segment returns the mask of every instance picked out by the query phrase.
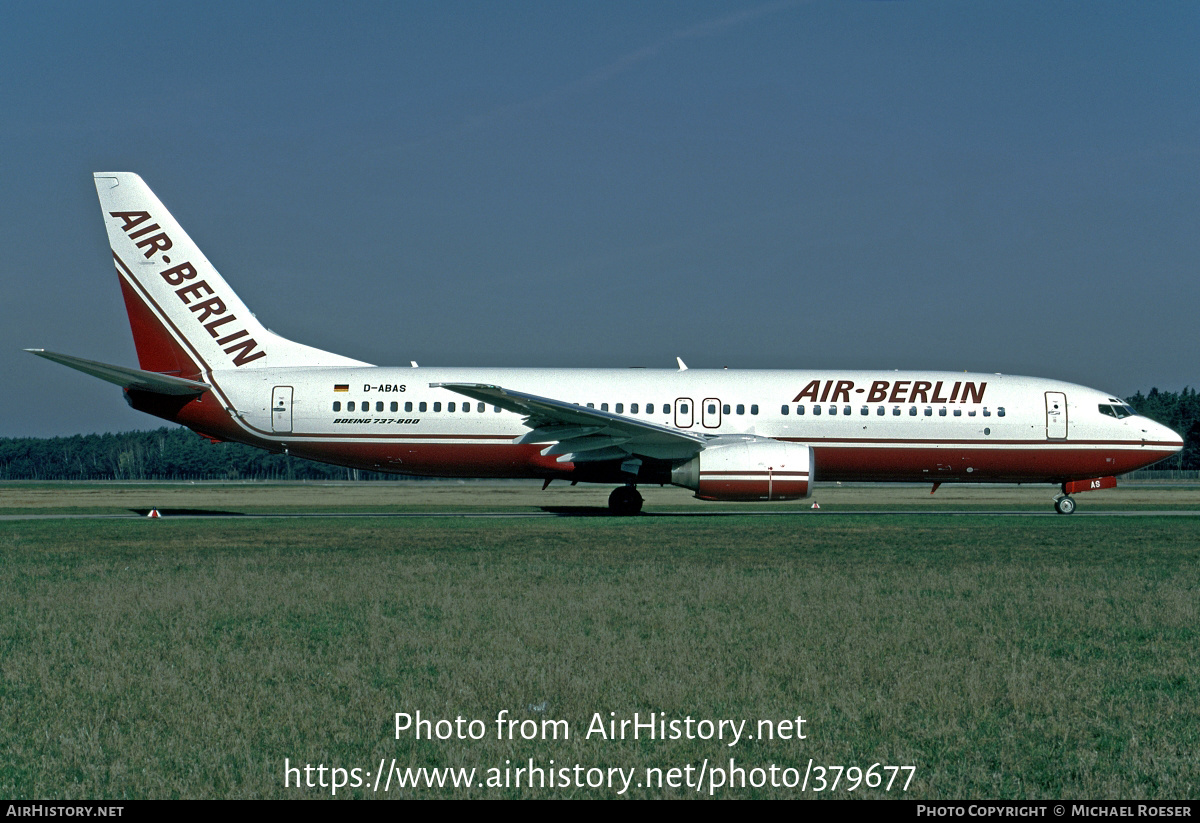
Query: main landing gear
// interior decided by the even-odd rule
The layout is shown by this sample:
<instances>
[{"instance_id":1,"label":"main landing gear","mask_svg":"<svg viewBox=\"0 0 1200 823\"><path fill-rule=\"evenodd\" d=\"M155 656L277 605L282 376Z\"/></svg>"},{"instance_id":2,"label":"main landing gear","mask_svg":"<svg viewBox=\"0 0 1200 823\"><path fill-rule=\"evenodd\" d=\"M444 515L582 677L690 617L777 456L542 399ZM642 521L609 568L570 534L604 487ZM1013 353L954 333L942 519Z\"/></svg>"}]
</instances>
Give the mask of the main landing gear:
<instances>
[{"instance_id":1,"label":"main landing gear","mask_svg":"<svg viewBox=\"0 0 1200 823\"><path fill-rule=\"evenodd\" d=\"M617 516L636 515L642 511L643 499L634 485L626 485L614 489L610 495L608 502L610 513Z\"/></svg>"},{"instance_id":2,"label":"main landing gear","mask_svg":"<svg viewBox=\"0 0 1200 823\"><path fill-rule=\"evenodd\" d=\"M1056 497L1054 500L1054 505L1055 509L1058 514L1068 515L1073 513L1076 509L1076 504L1073 498L1064 494Z\"/></svg>"}]
</instances>

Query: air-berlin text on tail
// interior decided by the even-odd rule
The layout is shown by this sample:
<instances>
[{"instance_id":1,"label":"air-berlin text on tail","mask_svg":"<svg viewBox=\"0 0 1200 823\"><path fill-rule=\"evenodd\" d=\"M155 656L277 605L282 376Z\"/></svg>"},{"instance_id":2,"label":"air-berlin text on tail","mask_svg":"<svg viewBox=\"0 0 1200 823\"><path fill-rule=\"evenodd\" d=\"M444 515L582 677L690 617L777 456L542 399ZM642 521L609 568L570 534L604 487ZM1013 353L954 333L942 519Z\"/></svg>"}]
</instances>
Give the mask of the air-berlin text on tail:
<instances>
[{"instance_id":1,"label":"air-berlin text on tail","mask_svg":"<svg viewBox=\"0 0 1200 823\"><path fill-rule=\"evenodd\" d=\"M199 274L191 262L183 262L159 272L164 281L175 289L175 293L226 354L232 355L234 366L241 366L265 356L265 351L257 348L258 344L245 329L229 328L228 324L237 322L237 316L228 312L225 302L216 294L204 279L185 285ZM173 247L172 240L151 217L146 211L110 212L111 216L123 221L122 229L149 260L157 253L164 265L170 265L171 259L164 253Z\"/></svg>"},{"instance_id":2,"label":"air-berlin text on tail","mask_svg":"<svg viewBox=\"0 0 1200 823\"><path fill-rule=\"evenodd\" d=\"M856 386L853 380L824 380L814 379L804 387L791 402L852 402L856 400L868 402L944 404L951 403L982 403L988 382L967 381L879 380L872 381L869 387Z\"/></svg>"}]
</instances>

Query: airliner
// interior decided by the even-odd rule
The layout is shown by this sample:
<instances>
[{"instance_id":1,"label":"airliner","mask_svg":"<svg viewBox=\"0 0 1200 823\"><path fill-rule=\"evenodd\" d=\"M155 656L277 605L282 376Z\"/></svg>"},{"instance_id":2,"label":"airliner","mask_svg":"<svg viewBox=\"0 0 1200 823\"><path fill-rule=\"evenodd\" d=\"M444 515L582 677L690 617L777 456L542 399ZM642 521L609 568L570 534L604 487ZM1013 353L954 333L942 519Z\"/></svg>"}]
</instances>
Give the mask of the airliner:
<instances>
[{"instance_id":1,"label":"airliner","mask_svg":"<svg viewBox=\"0 0 1200 823\"><path fill-rule=\"evenodd\" d=\"M434 477L531 478L616 485L608 501L613 514L637 514L643 507L638 485L677 485L709 501L782 501L809 498L815 481L886 481L944 483L1051 483L1061 488L1053 507L1063 515L1076 510L1072 494L1116 487L1116 476L1154 463L1181 450L1183 440L1173 431L1138 414L1116 395L1056 380L996 374L924 371L690 370L681 358L669 369L452 368L381 367L288 340L264 328L138 174L105 171L93 175L141 368L110 365L35 348L28 351L122 387L130 407L185 426L213 441L233 441L288 455L370 471Z\"/></svg>"}]
</instances>

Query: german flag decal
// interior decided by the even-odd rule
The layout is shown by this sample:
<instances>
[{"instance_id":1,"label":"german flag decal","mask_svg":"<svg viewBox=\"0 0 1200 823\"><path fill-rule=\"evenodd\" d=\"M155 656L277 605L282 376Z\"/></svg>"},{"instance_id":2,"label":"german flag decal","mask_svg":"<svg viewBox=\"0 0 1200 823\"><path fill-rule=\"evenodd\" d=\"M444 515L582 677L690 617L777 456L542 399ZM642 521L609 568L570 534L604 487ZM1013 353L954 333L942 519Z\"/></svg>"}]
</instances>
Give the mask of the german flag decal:
<instances>
[{"instance_id":1,"label":"german flag decal","mask_svg":"<svg viewBox=\"0 0 1200 823\"><path fill-rule=\"evenodd\" d=\"M335 392L348 392L349 388L348 384L335 384L334 389Z\"/></svg>"}]
</instances>

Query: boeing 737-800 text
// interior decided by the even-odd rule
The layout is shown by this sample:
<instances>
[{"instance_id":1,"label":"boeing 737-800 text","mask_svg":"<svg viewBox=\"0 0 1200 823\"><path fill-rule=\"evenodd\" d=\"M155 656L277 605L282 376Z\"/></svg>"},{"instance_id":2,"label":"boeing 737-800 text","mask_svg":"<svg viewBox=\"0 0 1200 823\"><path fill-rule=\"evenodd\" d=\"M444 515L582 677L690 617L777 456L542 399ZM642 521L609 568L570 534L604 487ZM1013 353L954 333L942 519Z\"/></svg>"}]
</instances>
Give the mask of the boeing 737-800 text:
<instances>
[{"instance_id":1,"label":"boeing 737-800 text","mask_svg":"<svg viewBox=\"0 0 1200 823\"><path fill-rule=\"evenodd\" d=\"M209 439L234 441L314 460L374 471L440 477L534 478L616 484L609 505L618 514L641 511L640 483L684 486L706 500L789 500L809 497L813 480L959 482L1053 483L1062 486L1054 505L1061 514L1074 511L1073 492L1114 487L1116 475L1151 464L1182 449L1178 434L1137 414L1118 397L1075 384L1020 376L943 372L732 370L673 369L570 369L379 367L283 339L262 326L139 176L118 171L94 176L141 369L114 366L34 348L31 352L121 386L132 408L187 426Z\"/></svg>"}]
</instances>

